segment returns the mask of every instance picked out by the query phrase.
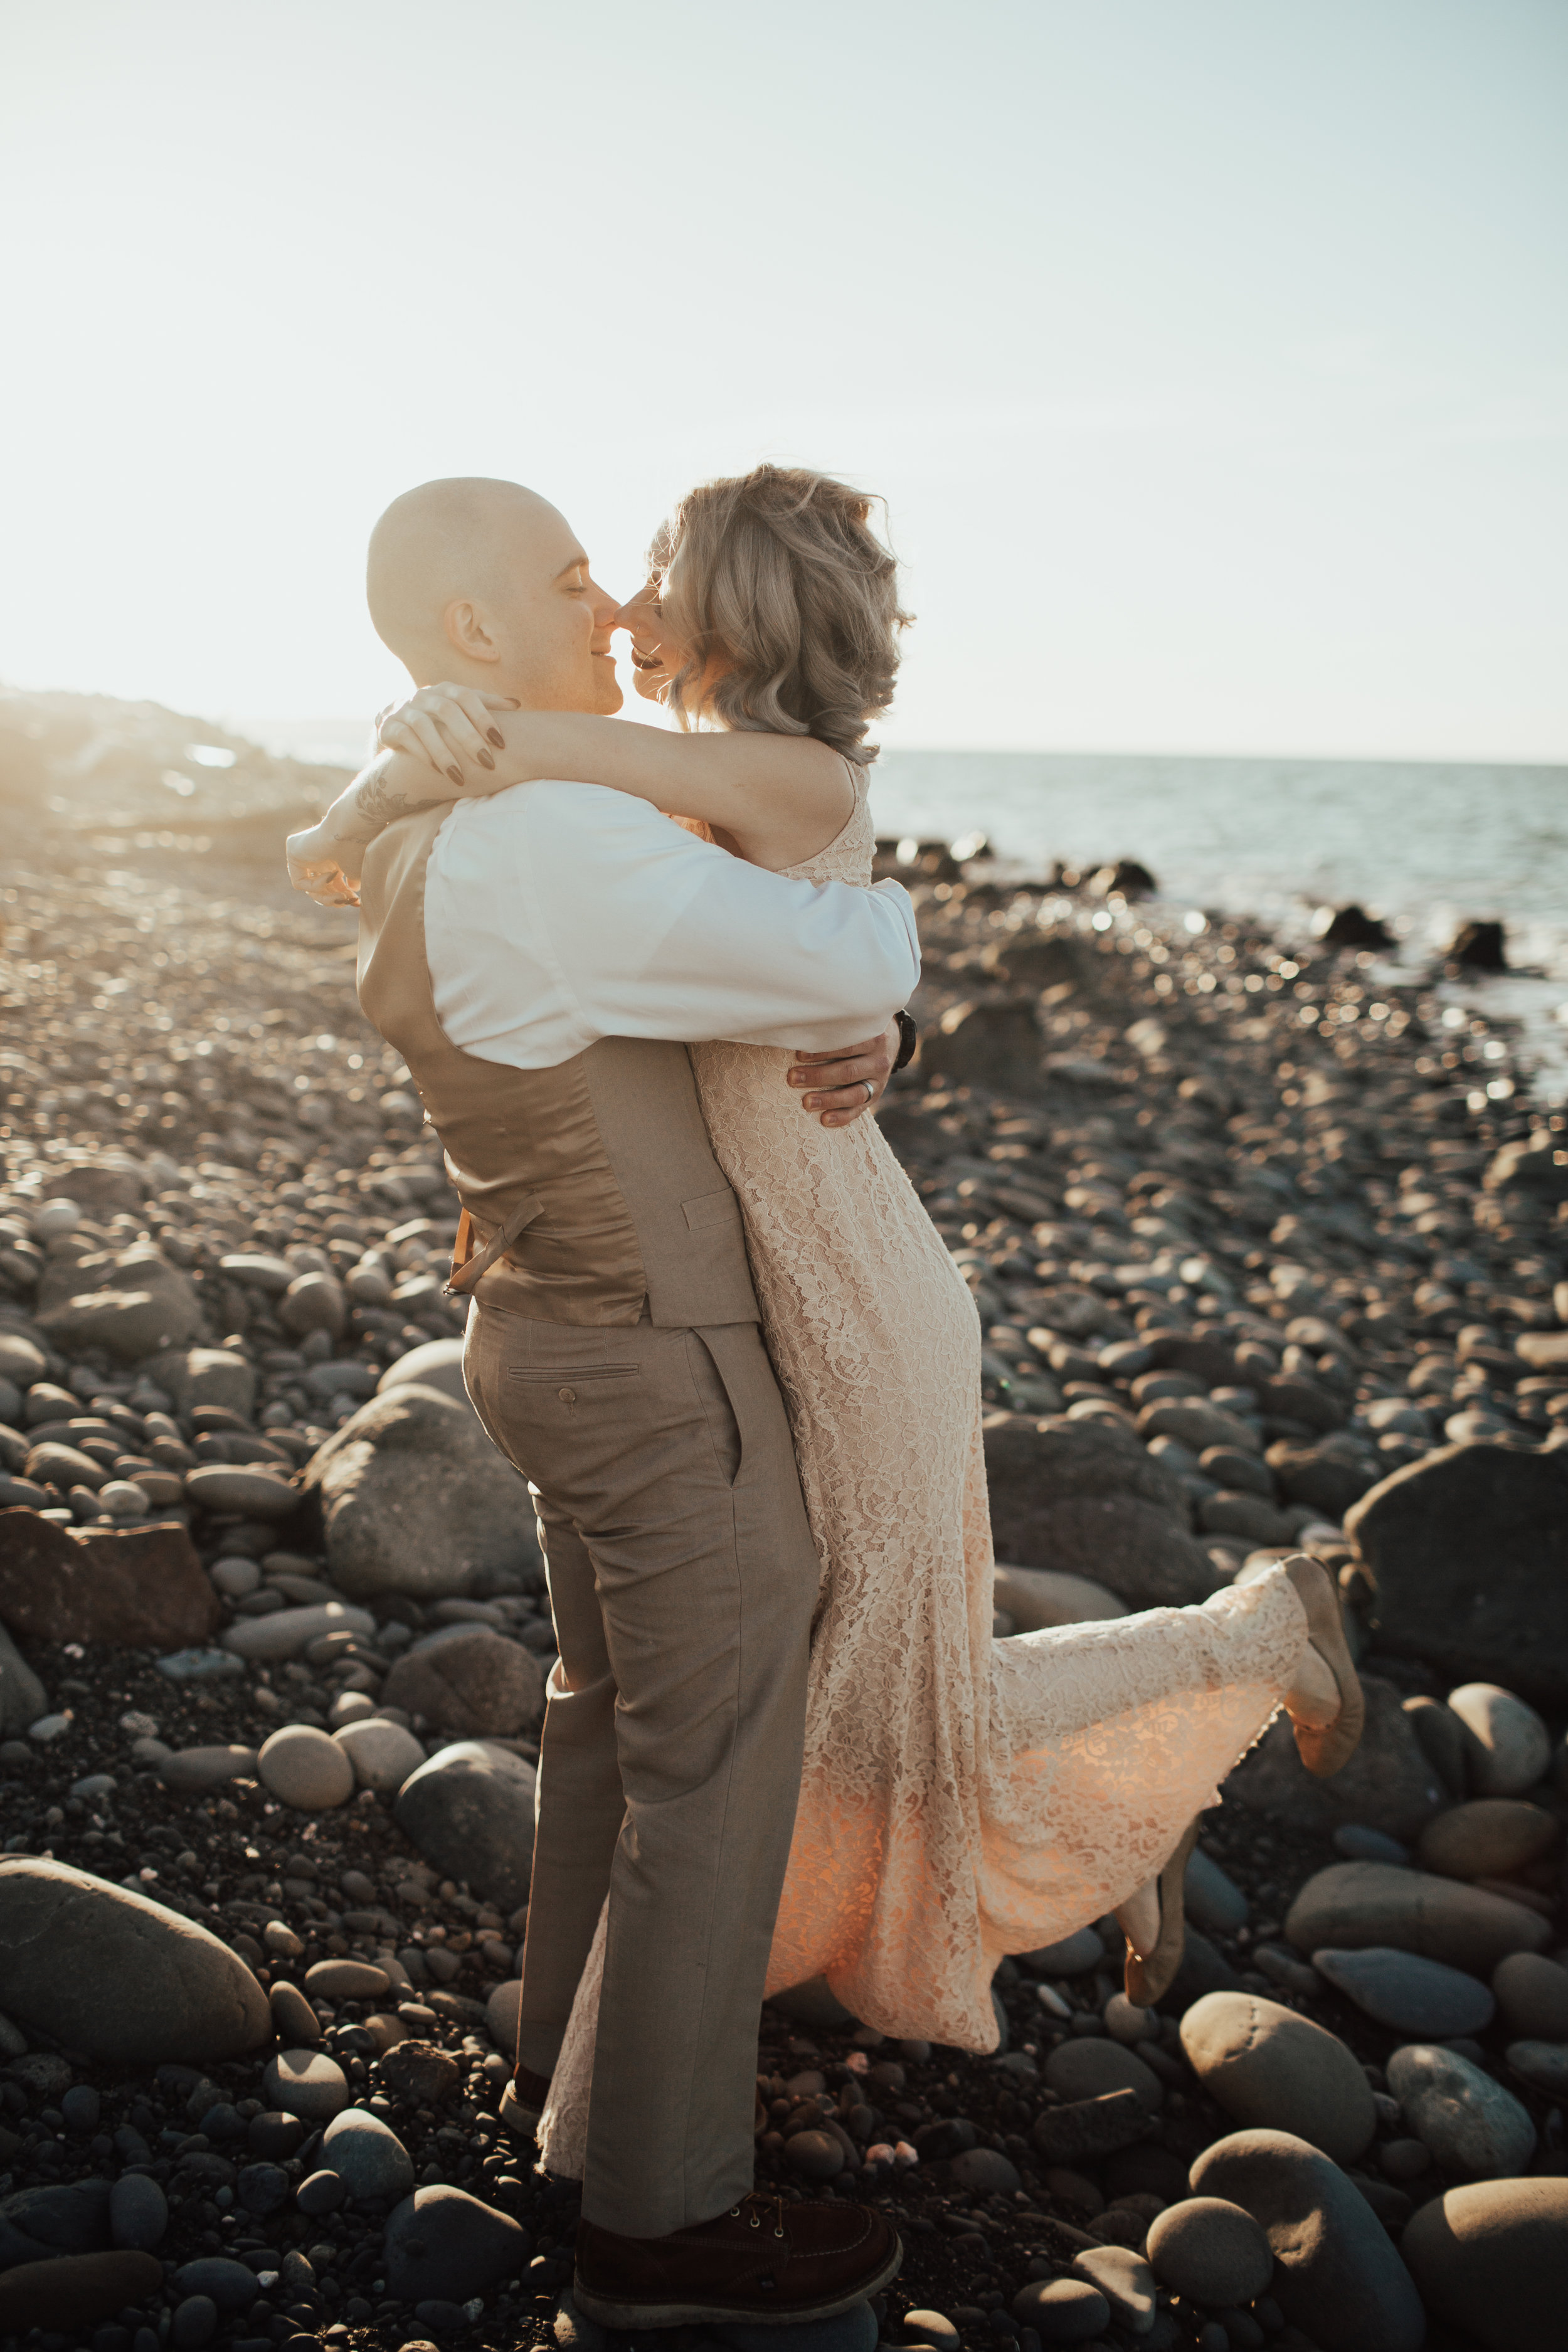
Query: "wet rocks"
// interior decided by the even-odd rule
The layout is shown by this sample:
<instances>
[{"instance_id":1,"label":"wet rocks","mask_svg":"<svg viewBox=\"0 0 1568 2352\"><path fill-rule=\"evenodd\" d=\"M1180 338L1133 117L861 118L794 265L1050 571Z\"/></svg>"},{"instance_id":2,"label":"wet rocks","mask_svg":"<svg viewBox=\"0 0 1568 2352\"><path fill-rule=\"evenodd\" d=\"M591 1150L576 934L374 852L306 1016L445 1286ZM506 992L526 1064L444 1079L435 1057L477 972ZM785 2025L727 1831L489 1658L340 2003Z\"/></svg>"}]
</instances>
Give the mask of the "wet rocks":
<instances>
[{"instance_id":1,"label":"wet rocks","mask_svg":"<svg viewBox=\"0 0 1568 2352\"><path fill-rule=\"evenodd\" d=\"M384 1687L384 1702L461 1734L512 1736L537 1727L544 1708L544 1677L535 1654L483 1624L459 1623L443 1627L417 1643L395 1662Z\"/></svg>"},{"instance_id":2,"label":"wet rocks","mask_svg":"<svg viewBox=\"0 0 1568 2352\"><path fill-rule=\"evenodd\" d=\"M270 2020L266 1997L246 1963L205 1929L139 1895L58 1863L26 1857L0 1859L0 2008L25 2024L33 2024L70 2046L124 2064L202 2063L239 2055L268 2038ZM104 1986L114 1987L113 2000L103 1999Z\"/></svg>"},{"instance_id":3,"label":"wet rocks","mask_svg":"<svg viewBox=\"0 0 1568 2352\"><path fill-rule=\"evenodd\" d=\"M1377 2114L1361 2065L1338 2037L1294 2011L1250 1993L1215 1992L1196 2001L1181 2021L1181 2040L1188 2061L1210 2095L1237 2122L1294 2133L1339 2162L1350 2162L1363 2150L1373 2137Z\"/></svg>"},{"instance_id":4,"label":"wet rocks","mask_svg":"<svg viewBox=\"0 0 1568 2352\"><path fill-rule=\"evenodd\" d=\"M1500 1961L1513 1952L1540 1952L1551 1939L1548 1923L1536 1912L1497 1894L1429 1874L1378 1863L1344 1861L1316 1874L1300 1892L1284 1923L1290 1942L1306 1954L1321 1948L1356 1949L1383 1945L1442 1961L1478 1978L1488 1979Z\"/></svg>"},{"instance_id":5,"label":"wet rocks","mask_svg":"<svg viewBox=\"0 0 1568 2352\"><path fill-rule=\"evenodd\" d=\"M523 2267L531 2248L528 2235L518 2223L455 2187L440 2184L418 2189L396 2207L386 2223L384 2254L388 2292L414 2304L428 2298L462 2299L483 2294Z\"/></svg>"},{"instance_id":6,"label":"wet rocks","mask_svg":"<svg viewBox=\"0 0 1568 2352\"><path fill-rule=\"evenodd\" d=\"M186 1528L175 1521L112 1530L67 1528L29 1508L0 1510L0 1621L24 1639L164 1648L205 1641L220 1622L220 1606Z\"/></svg>"},{"instance_id":7,"label":"wet rocks","mask_svg":"<svg viewBox=\"0 0 1568 2352\"><path fill-rule=\"evenodd\" d=\"M351 2104L347 2079L336 2062L314 2048L279 2051L268 2063L262 2079L262 2093L272 2106L308 2123L326 2125Z\"/></svg>"},{"instance_id":8,"label":"wet rocks","mask_svg":"<svg viewBox=\"0 0 1568 2352\"><path fill-rule=\"evenodd\" d=\"M425 1750L414 1735L394 1722L372 1716L346 1725L333 1734L334 1740L349 1758L357 1785L381 1795L394 1795L425 1761Z\"/></svg>"},{"instance_id":9,"label":"wet rocks","mask_svg":"<svg viewBox=\"0 0 1568 2352\"><path fill-rule=\"evenodd\" d=\"M1400 2251L1430 2312L1464 2329L1489 2352L1521 2352L1523 2346L1551 2343L1568 2307L1568 2179L1550 2178L1479 2182L1449 2189L1422 2207L1405 2228Z\"/></svg>"},{"instance_id":10,"label":"wet rocks","mask_svg":"<svg viewBox=\"0 0 1568 2352\"><path fill-rule=\"evenodd\" d=\"M1473 1682L1449 1692L1447 1705L1471 1736L1469 1760L1471 1783L1482 1798L1503 1799L1519 1797L1543 1779L1550 1759L1551 1740L1545 1726L1534 1710L1509 1690L1491 1683Z\"/></svg>"},{"instance_id":11,"label":"wet rocks","mask_svg":"<svg viewBox=\"0 0 1568 2352\"><path fill-rule=\"evenodd\" d=\"M1479 1674L1506 1688L1552 1707L1568 1703L1568 1615L1559 1603L1568 1560L1568 1452L1470 1443L1443 1448L1396 1471L1350 1508L1344 1526L1375 1576L1381 1645L1394 1654L1420 1658L1441 1672Z\"/></svg>"},{"instance_id":12,"label":"wet rocks","mask_svg":"<svg viewBox=\"0 0 1568 2352\"><path fill-rule=\"evenodd\" d=\"M506 1750L465 1740L438 1751L404 1782L395 1806L396 1821L434 1868L468 1883L476 1892L511 1908L526 1899L531 1866L535 1778L532 1768Z\"/></svg>"},{"instance_id":13,"label":"wet rocks","mask_svg":"<svg viewBox=\"0 0 1568 2352\"><path fill-rule=\"evenodd\" d=\"M1535 2127L1525 2107L1481 2069L1456 2052L1417 2042L1394 2051L1386 2068L1390 2095L1399 2102L1408 2129L1429 2148L1440 2166L1462 2179L1495 2178L1521 2172L1535 2149Z\"/></svg>"},{"instance_id":14,"label":"wet rocks","mask_svg":"<svg viewBox=\"0 0 1568 2352\"><path fill-rule=\"evenodd\" d=\"M414 2166L399 2137L380 2118L363 2108L350 2107L335 2115L325 2129L321 2146L322 2162L342 2180L350 2196L359 2199L402 2198L414 2189Z\"/></svg>"},{"instance_id":15,"label":"wet rocks","mask_svg":"<svg viewBox=\"0 0 1568 2352\"><path fill-rule=\"evenodd\" d=\"M525 1479L489 1444L470 1408L437 1390L408 1382L368 1402L310 1459L304 1484L320 1498L332 1580L353 1599L376 1592L404 1592L426 1600L468 1593L482 1572L520 1570L536 1559L533 1513Z\"/></svg>"},{"instance_id":16,"label":"wet rocks","mask_svg":"<svg viewBox=\"0 0 1568 2352\"><path fill-rule=\"evenodd\" d=\"M272 1734L260 1749L258 1761L260 1777L268 1788L286 1804L302 1811L326 1811L343 1803L354 1793L355 1779L353 1765L345 1751L325 1732L306 1725L288 1725Z\"/></svg>"},{"instance_id":17,"label":"wet rocks","mask_svg":"<svg viewBox=\"0 0 1568 2352\"><path fill-rule=\"evenodd\" d=\"M1518 1953L1501 1960L1495 1970L1490 1982L1506 2028L1512 2038L1568 2043L1568 1969L1554 1960L1535 1953Z\"/></svg>"},{"instance_id":18,"label":"wet rocks","mask_svg":"<svg viewBox=\"0 0 1568 2352\"><path fill-rule=\"evenodd\" d=\"M1428 1822L1418 1840L1416 1853L1423 1869L1463 1881L1509 1876L1547 1855L1558 1843L1562 1833L1554 1816L1541 1806L1510 1799L1482 1799L1453 1807Z\"/></svg>"},{"instance_id":19,"label":"wet rocks","mask_svg":"<svg viewBox=\"0 0 1568 2352\"><path fill-rule=\"evenodd\" d=\"M1329 1780L1317 1779L1301 1762L1288 1719L1281 1716L1225 1781L1226 1791L1255 1812L1267 1813L1300 1829L1326 1832L1343 1823L1360 1823L1405 1840L1414 1836L1442 1803L1444 1791L1393 1684L1370 1674L1360 1677L1366 1716L1361 1744L1342 1769Z\"/></svg>"},{"instance_id":20,"label":"wet rocks","mask_svg":"<svg viewBox=\"0 0 1568 2352\"><path fill-rule=\"evenodd\" d=\"M1472 1976L1437 1961L1387 1948L1372 1947L1357 1950L1318 1949L1310 1956L1316 1971L1375 2021L1394 2032L1427 2039L1471 2035L1487 2029L1495 2012L1495 2000L1488 1986Z\"/></svg>"},{"instance_id":21,"label":"wet rocks","mask_svg":"<svg viewBox=\"0 0 1568 2352\"><path fill-rule=\"evenodd\" d=\"M1191 2167L1194 2193L1238 2205L1262 2226L1276 2262L1270 2294L1290 2324L1332 2352L1416 2352L1426 2340L1427 2321L1414 2284L1381 2221L1348 2176L1316 2147L1284 2131L1256 2129L1236 2133L1208 2147Z\"/></svg>"},{"instance_id":22,"label":"wet rocks","mask_svg":"<svg viewBox=\"0 0 1568 2352\"><path fill-rule=\"evenodd\" d=\"M0 2273L0 2335L19 2337L37 2326L56 2331L89 2327L116 2315L121 2309L150 2300L163 2289L163 2264L149 2252L121 2250L28 2262Z\"/></svg>"},{"instance_id":23,"label":"wet rocks","mask_svg":"<svg viewBox=\"0 0 1568 2352\"><path fill-rule=\"evenodd\" d=\"M1274 2255L1263 2226L1249 2212L1222 2198L1207 2195L1183 2200L1155 2216L1150 2226L1147 2244L1148 2261L1156 2277L1174 2293L1198 2305L1235 2307L1251 2303L1267 2291L1273 2270Z\"/></svg>"},{"instance_id":24,"label":"wet rocks","mask_svg":"<svg viewBox=\"0 0 1568 2352\"><path fill-rule=\"evenodd\" d=\"M100 1349L125 1365L195 1338L203 1328L200 1304L189 1278L150 1243L139 1243L128 1248L49 1261L39 1285L37 1324L48 1341L70 1358Z\"/></svg>"}]
</instances>

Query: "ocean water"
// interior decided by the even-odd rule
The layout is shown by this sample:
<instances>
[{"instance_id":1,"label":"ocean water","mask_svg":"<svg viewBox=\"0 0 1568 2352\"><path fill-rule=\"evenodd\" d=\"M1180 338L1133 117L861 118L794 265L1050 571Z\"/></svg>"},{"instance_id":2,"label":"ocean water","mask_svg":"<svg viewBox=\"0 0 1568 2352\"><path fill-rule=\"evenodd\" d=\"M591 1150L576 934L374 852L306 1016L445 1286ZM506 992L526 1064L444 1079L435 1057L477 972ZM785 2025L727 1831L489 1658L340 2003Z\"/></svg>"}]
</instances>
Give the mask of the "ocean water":
<instances>
[{"instance_id":1,"label":"ocean water","mask_svg":"<svg viewBox=\"0 0 1568 2352\"><path fill-rule=\"evenodd\" d=\"M1353 900L1384 916L1401 940L1396 960L1411 972L1426 970L1465 919L1500 919L1507 925L1510 973L1441 984L1440 995L1521 1024L1521 1046L1543 1097L1568 1097L1568 767L911 750L889 750L872 770L872 805L879 835L951 839L979 832L988 836L1003 877L1041 875L1056 858L1079 866L1131 856L1152 870L1162 898L1188 908L1258 916L1287 937L1305 936L1319 905ZM236 721L271 750L357 765L366 736L364 721Z\"/></svg>"}]
</instances>

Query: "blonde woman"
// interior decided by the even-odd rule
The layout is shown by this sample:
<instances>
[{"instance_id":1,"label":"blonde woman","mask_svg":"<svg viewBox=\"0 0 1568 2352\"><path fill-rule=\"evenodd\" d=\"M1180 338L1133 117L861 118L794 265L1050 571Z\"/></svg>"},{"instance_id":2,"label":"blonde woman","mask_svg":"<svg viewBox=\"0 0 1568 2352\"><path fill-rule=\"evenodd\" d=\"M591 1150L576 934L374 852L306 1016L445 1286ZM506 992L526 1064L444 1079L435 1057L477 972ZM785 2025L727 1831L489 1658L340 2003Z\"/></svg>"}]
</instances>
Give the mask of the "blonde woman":
<instances>
[{"instance_id":1,"label":"blonde woman","mask_svg":"<svg viewBox=\"0 0 1568 2352\"><path fill-rule=\"evenodd\" d=\"M875 1123L805 1120L779 1081L789 1055L735 1043L689 1047L714 1151L741 1201L766 1339L788 1407L822 1581L812 1649L804 1777L768 1978L772 1991L822 1975L849 2011L883 2032L984 2051L997 2041L990 1985L999 1958L1050 1943L1114 1908L1128 1936L1127 1990L1140 2002L1160 1996L1182 1955L1180 1884L1195 1817L1282 1704L1311 1769L1337 1770L1358 1740L1362 1704L1331 1583L1304 1558L1194 1606L994 1640L977 1314L956 1266ZM637 689L674 711L684 732L570 713L519 712L471 687L427 688L381 724L381 741L397 754L376 787L354 787L298 849L352 879L392 791L401 805L559 780L613 787L676 812L738 857L805 879L870 882L869 726L891 703L901 627L893 559L871 529L868 499L826 476L764 466L744 478L705 483L682 501L654 545L649 584L620 617L632 630ZM583 1980L540 2133L551 2169L579 2173L598 1992L598 1946Z\"/></svg>"}]
</instances>

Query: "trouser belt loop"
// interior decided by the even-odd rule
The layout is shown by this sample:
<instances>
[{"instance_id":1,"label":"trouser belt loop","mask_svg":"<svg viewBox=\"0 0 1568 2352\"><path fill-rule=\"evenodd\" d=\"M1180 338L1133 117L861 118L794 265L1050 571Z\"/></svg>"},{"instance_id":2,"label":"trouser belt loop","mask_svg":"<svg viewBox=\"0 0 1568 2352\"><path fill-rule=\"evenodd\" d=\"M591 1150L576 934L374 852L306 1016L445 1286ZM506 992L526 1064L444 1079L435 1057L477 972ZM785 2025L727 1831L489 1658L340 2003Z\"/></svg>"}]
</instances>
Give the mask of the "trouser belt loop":
<instances>
[{"instance_id":1,"label":"trouser belt loop","mask_svg":"<svg viewBox=\"0 0 1568 2352\"><path fill-rule=\"evenodd\" d=\"M520 1202L480 1250L474 1252L475 1221L466 1208L461 1212L450 1274L443 1294L449 1298L470 1295L479 1279L511 1247L527 1225L537 1216L542 1204L536 1197L529 1196Z\"/></svg>"}]
</instances>

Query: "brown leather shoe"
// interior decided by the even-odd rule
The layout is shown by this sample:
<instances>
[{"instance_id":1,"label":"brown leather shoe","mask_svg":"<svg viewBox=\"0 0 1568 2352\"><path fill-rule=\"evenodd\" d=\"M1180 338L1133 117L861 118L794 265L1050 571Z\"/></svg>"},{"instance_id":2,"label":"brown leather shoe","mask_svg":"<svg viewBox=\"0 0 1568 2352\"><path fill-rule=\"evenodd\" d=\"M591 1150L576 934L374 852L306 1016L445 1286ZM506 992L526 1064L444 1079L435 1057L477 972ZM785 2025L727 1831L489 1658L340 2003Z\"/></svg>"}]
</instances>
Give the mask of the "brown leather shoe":
<instances>
[{"instance_id":1,"label":"brown leather shoe","mask_svg":"<svg viewBox=\"0 0 1568 2352\"><path fill-rule=\"evenodd\" d=\"M901 2242L887 2219L868 2207L826 2200L795 2203L755 2190L725 2213L658 2239L634 2239L579 2221L573 2295L576 2307L603 2326L625 2329L712 2323L803 2322L830 2317L879 2293L896 2276L901 2263Z\"/></svg>"},{"instance_id":2,"label":"brown leather shoe","mask_svg":"<svg viewBox=\"0 0 1568 2352\"><path fill-rule=\"evenodd\" d=\"M519 2067L503 2092L500 2107L500 2118L507 2128L520 2137L532 2139L548 2097L552 2079Z\"/></svg>"}]
</instances>

